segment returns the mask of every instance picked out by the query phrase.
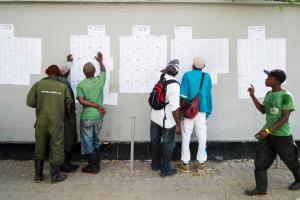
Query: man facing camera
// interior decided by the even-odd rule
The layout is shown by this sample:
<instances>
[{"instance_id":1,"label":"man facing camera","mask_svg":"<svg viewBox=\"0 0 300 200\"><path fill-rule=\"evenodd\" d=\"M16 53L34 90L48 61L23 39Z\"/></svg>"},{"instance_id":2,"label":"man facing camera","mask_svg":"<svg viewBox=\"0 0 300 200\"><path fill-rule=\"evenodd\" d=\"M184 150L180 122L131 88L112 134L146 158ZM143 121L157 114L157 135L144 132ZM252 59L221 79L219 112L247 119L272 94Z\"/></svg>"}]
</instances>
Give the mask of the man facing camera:
<instances>
[{"instance_id":1,"label":"man facing camera","mask_svg":"<svg viewBox=\"0 0 300 200\"><path fill-rule=\"evenodd\" d=\"M295 109L293 97L289 92L281 88L281 84L286 80L286 75L284 71L277 69L270 71L264 71L268 76L265 81L265 85L272 88L266 95L262 104L258 100L254 95L255 89L253 85L250 85L248 92L255 106L262 114L266 114L266 122L264 126L255 136L258 140L256 151L255 162L254 160L255 169L254 173L255 175L256 187L252 190L246 190L245 194L250 196L257 195L266 195L268 182L267 171L272 164L277 154L283 161L293 174L296 181L289 186L289 190L296 190L300 189L300 164L298 160L298 156L297 147L292 136L292 131L289 119L290 115Z\"/></svg>"}]
</instances>

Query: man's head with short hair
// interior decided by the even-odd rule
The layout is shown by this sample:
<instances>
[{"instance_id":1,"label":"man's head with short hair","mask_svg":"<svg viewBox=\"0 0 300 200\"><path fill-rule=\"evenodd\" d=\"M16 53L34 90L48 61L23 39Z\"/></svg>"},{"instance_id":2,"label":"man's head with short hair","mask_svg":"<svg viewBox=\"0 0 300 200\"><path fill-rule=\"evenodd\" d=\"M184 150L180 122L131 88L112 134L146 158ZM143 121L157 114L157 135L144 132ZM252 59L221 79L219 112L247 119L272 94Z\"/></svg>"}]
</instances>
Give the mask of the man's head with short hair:
<instances>
[{"instance_id":1,"label":"man's head with short hair","mask_svg":"<svg viewBox=\"0 0 300 200\"><path fill-rule=\"evenodd\" d=\"M93 77L95 73L96 70L94 65L90 62L88 62L84 65L83 70L83 71L86 77Z\"/></svg>"}]
</instances>

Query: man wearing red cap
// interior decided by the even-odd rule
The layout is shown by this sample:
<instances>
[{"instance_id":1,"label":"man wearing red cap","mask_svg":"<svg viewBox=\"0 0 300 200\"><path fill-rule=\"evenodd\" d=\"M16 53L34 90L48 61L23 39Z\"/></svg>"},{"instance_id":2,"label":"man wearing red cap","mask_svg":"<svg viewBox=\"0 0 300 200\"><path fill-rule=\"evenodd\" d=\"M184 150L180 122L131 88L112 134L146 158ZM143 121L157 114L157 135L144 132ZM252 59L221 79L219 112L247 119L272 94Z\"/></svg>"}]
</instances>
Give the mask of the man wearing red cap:
<instances>
[{"instance_id":1,"label":"man wearing red cap","mask_svg":"<svg viewBox=\"0 0 300 200\"><path fill-rule=\"evenodd\" d=\"M245 194L250 196L257 195L266 195L268 182L267 175L267 170L272 164L277 154L278 154L283 161L293 174L296 181L289 186L289 190L296 190L300 189L300 164L298 160L298 156L297 147L293 139L291 127L289 120L289 116L295 109L293 97L289 92L281 88L281 84L285 81L286 75L284 71L277 69L270 71L264 71L268 76L265 81L265 85L272 88L272 91L267 92L262 105L257 99L254 94L255 90L253 85L251 84L248 90L250 96L256 107L262 114L266 114L266 123L262 129L254 136L259 140L256 149L256 154L254 163L255 167L255 175L256 187L252 190L246 190Z\"/></svg>"},{"instance_id":2,"label":"man wearing red cap","mask_svg":"<svg viewBox=\"0 0 300 200\"><path fill-rule=\"evenodd\" d=\"M56 78L60 75L60 71L57 65L51 65L46 70L47 77L35 83L27 95L27 104L29 107L36 108L35 136L36 140L33 158L35 165L35 181L40 183L43 179L43 168L44 160L46 157L47 152L49 152L49 157L51 177L51 182L53 183L65 180L68 176L59 174L59 167L64 161L64 123L65 109L70 114L71 97L67 87Z\"/></svg>"}]
</instances>

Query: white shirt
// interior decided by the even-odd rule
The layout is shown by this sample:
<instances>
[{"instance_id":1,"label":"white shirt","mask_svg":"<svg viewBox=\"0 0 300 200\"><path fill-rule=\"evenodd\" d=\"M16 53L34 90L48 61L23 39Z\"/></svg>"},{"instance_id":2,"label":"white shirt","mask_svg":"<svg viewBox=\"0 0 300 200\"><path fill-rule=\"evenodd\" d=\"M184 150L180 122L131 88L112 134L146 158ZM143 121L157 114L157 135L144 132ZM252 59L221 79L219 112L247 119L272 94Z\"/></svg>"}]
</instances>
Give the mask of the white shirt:
<instances>
[{"instance_id":1,"label":"white shirt","mask_svg":"<svg viewBox=\"0 0 300 200\"><path fill-rule=\"evenodd\" d=\"M163 120L166 112L165 128L169 129L170 128L174 127L176 125L175 121L173 117L172 111L174 111L180 107L180 87L178 83L172 83L165 86L167 87L166 96L166 103L169 102L165 107L165 112L164 109L158 110L156 110L152 109L151 114L151 120L162 127L163 127ZM165 74L166 81L167 80L176 80L175 77Z\"/></svg>"}]
</instances>

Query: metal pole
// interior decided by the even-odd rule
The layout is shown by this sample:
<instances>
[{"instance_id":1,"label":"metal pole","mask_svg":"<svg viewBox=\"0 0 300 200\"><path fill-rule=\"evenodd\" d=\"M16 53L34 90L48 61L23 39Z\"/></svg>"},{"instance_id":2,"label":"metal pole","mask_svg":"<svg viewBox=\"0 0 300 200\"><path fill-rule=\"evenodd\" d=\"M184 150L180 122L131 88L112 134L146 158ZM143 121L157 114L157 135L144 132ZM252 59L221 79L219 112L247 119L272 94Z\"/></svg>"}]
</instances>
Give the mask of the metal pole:
<instances>
[{"instance_id":1,"label":"metal pole","mask_svg":"<svg viewBox=\"0 0 300 200\"><path fill-rule=\"evenodd\" d=\"M134 154L134 145L135 129L135 117L131 117L131 142L130 157L130 169L132 172L133 168Z\"/></svg>"},{"instance_id":2,"label":"metal pole","mask_svg":"<svg viewBox=\"0 0 300 200\"><path fill-rule=\"evenodd\" d=\"M276 169L278 169L280 165L280 160L278 155L276 155Z\"/></svg>"}]
</instances>

